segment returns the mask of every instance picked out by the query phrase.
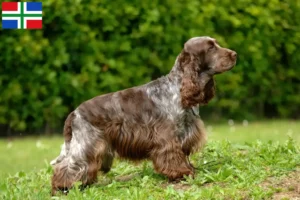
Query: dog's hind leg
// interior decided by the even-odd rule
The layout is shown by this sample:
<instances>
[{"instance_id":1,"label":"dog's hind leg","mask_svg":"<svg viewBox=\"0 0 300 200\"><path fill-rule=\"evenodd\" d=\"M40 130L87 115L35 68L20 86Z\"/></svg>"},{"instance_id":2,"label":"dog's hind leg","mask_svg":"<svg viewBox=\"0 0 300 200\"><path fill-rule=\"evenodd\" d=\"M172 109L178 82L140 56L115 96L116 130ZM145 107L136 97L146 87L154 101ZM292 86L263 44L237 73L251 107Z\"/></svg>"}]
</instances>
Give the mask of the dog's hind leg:
<instances>
[{"instance_id":1,"label":"dog's hind leg","mask_svg":"<svg viewBox=\"0 0 300 200\"><path fill-rule=\"evenodd\" d=\"M95 183L97 180L97 173L99 169L105 173L109 171L111 167L113 159L113 157L106 141L100 137L92 146L88 151L87 156L87 164L88 164L86 180L82 181L83 185L89 185Z\"/></svg>"},{"instance_id":2,"label":"dog's hind leg","mask_svg":"<svg viewBox=\"0 0 300 200\"><path fill-rule=\"evenodd\" d=\"M59 156L50 162L51 165L54 165L61 162L66 156L68 153L70 148L70 144L72 137L72 124L75 117L75 116L74 112L71 112L68 116L66 120L65 119L64 129L63 133L65 142L64 143L61 148L61 152Z\"/></svg>"},{"instance_id":3,"label":"dog's hind leg","mask_svg":"<svg viewBox=\"0 0 300 200\"><path fill-rule=\"evenodd\" d=\"M114 152L112 152L111 148L108 148L108 152L107 150L106 153L103 157L103 159L101 159L101 164L99 161L99 166L101 167L98 169L104 173L108 173L110 170L113 162L114 156Z\"/></svg>"},{"instance_id":4,"label":"dog's hind leg","mask_svg":"<svg viewBox=\"0 0 300 200\"><path fill-rule=\"evenodd\" d=\"M63 143L62 147L61 145L61 150L60 155L50 162L51 165L55 165L59 163L65 158L67 154L66 155L66 150L65 143Z\"/></svg>"},{"instance_id":5,"label":"dog's hind leg","mask_svg":"<svg viewBox=\"0 0 300 200\"><path fill-rule=\"evenodd\" d=\"M99 130L95 129L90 123L85 120L81 118L80 114L75 112L76 116L72 124L72 139L70 143L69 150L66 157L59 163L55 165L54 174L52 178L52 194L54 195L57 190L67 190L71 188L76 181L82 181L83 186L91 184L97 181L97 173L99 168L102 164L103 157L107 152L107 144L103 137L103 133Z\"/></svg>"}]
</instances>

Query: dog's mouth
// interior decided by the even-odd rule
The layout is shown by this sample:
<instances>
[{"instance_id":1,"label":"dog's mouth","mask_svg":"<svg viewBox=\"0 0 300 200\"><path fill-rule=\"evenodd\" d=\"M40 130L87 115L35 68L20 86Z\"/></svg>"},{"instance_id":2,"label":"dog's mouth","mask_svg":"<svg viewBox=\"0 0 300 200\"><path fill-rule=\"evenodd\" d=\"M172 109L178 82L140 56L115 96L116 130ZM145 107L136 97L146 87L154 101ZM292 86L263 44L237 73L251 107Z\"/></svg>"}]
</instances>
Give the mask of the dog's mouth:
<instances>
[{"instance_id":1,"label":"dog's mouth","mask_svg":"<svg viewBox=\"0 0 300 200\"><path fill-rule=\"evenodd\" d=\"M229 68L228 66L225 71L229 71L229 70L233 69L236 64L236 61L234 61L230 66L229 64Z\"/></svg>"},{"instance_id":2,"label":"dog's mouth","mask_svg":"<svg viewBox=\"0 0 300 200\"><path fill-rule=\"evenodd\" d=\"M215 74L219 74L224 72L229 71L234 68L235 64L236 66L236 61L229 61L231 62L225 61L227 62L223 62L219 65L221 66L216 67L215 70Z\"/></svg>"}]
</instances>

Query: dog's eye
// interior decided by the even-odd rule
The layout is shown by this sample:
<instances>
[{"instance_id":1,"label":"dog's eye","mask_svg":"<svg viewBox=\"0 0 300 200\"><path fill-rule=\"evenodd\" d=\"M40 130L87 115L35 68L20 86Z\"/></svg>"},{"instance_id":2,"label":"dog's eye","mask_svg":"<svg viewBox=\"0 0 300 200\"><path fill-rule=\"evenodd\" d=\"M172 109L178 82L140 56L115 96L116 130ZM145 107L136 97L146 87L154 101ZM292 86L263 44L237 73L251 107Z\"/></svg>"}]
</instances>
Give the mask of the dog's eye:
<instances>
[{"instance_id":1,"label":"dog's eye","mask_svg":"<svg viewBox=\"0 0 300 200\"><path fill-rule=\"evenodd\" d=\"M208 51L214 50L215 49L215 45L210 45L210 48L209 46Z\"/></svg>"}]
</instances>

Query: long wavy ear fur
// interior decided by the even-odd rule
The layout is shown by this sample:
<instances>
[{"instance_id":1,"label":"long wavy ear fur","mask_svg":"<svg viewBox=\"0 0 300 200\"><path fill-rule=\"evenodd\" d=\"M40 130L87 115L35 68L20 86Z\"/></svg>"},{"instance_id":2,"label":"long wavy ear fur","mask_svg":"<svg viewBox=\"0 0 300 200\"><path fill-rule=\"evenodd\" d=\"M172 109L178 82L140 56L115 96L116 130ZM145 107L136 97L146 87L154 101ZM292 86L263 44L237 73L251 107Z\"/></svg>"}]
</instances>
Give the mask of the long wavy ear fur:
<instances>
[{"instance_id":1,"label":"long wavy ear fur","mask_svg":"<svg viewBox=\"0 0 300 200\"><path fill-rule=\"evenodd\" d=\"M207 83L205 86L204 91L204 98L202 102L200 103L206 104L214 97L215 93L215 82L213 78L211 78Z\"/></svg>"},{"instance_id":2,"label":"long wavy ear fur","mask_svg":"<svg viewBox=\"0 0 300 200\"><path fill-rule=\"evenodd\" d=\"M178 60L180 65L183 72L180 91L181 95L181 101L183 108L189 108L194 106L198 104L206 104L209 100L213 98L215 91L215 86L214 81L212 77L208 78L208 76L204 74L206 72L201 72L201 61L196 57L188 53L183 50L180 55Z\"/></svg>"}]
</instances>

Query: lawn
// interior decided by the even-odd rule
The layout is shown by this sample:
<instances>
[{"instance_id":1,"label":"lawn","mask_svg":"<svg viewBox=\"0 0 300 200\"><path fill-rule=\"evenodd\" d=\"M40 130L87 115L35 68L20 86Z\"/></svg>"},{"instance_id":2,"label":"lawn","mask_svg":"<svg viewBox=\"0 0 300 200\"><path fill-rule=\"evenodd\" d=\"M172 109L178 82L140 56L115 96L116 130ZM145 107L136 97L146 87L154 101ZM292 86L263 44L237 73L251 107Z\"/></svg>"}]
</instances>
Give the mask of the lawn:
<instances>
[{"instance_id":1,"label":"lawn","mask_svg":"<svg viewBox=\"0 0 300 200\"><path fill-rule=\"evenodd\" d=\"M61 196L53 198L80 199L210 199L246 199L281 198L292 199L300 196L300 121L286 121L282 120L274 121L246 122L234 122L230 120L226 123L217 124L206 122L209 137L209 141L204 150L191 156L191 160L197 168L195 179L188 178L178 184L168 183L166 178L155 173L150 162L143 161L138 164L126 161L115 160L112 170L106 175L99 174L99 183L81 192L76 188L70 191L69 196ZM0 199L50 199L50 181L52 170L48 163L59 154L62 137L56 136L48 138L31 138L0 141L0 157L1 161L0 170Z\"/></svg>"}]
</instances>

